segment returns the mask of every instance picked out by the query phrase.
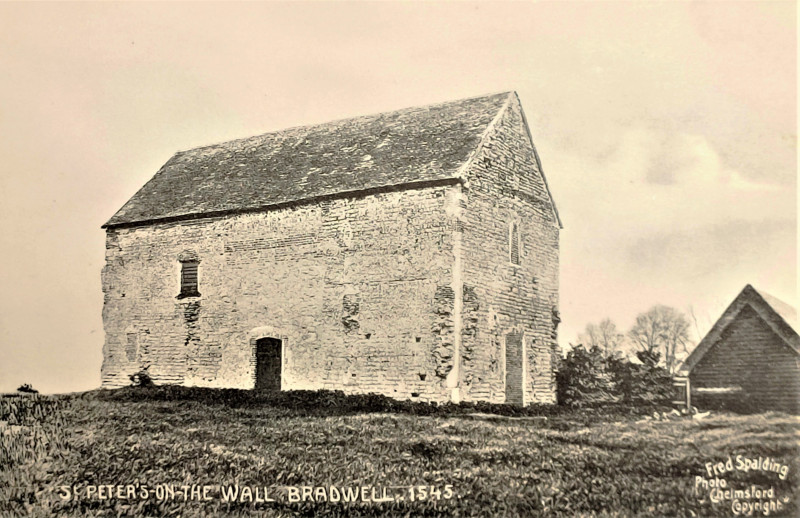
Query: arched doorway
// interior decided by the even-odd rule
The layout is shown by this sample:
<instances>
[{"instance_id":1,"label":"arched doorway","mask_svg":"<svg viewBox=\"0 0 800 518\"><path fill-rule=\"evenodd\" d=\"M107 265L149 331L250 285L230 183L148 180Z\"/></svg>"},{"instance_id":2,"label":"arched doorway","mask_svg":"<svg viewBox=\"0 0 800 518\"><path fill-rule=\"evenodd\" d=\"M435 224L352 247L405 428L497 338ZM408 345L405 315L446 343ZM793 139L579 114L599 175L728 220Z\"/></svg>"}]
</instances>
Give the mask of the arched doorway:
<instances>
[{"instance_id":1,"label":"arched doorway","mask_svg":"<svg viewBox=\"0 0 800 518\"><path fill-rule=\"evenodd\" d=\"M256 366L255 373L255 389L269 391L281 391L282 359L282 340L270 337L265 337L255 340L255 347Z\"/></svg>"}]
</instances>

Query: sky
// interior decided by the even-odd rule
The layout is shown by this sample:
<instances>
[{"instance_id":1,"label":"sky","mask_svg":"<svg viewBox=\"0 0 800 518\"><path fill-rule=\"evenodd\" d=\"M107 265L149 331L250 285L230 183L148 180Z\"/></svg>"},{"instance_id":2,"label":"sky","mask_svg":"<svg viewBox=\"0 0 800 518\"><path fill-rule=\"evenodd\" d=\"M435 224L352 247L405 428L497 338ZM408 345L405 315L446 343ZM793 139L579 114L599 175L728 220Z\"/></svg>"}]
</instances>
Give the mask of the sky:
<instances>
[{"instance_id":1,"label":"sky","mask_svg":"<svg viewBox=\"0 0 800 518\"><path fill-rule=\"evenodd\" d=\"M291 127L510 90L517 90L563 223L560 254L561 346L568 347L588 323L611 317L623 331L631 327L636 315L660 303L694 314L693 339L703 335L747 282L791 304L797 305L797 3L779 2L706 2L260 3L0 3L0 324L0 393L28 382L43 392L71 392L99 387L103 339L100 273L105 256L102 226L176 151Z\"/></svg>"}]
</instances>

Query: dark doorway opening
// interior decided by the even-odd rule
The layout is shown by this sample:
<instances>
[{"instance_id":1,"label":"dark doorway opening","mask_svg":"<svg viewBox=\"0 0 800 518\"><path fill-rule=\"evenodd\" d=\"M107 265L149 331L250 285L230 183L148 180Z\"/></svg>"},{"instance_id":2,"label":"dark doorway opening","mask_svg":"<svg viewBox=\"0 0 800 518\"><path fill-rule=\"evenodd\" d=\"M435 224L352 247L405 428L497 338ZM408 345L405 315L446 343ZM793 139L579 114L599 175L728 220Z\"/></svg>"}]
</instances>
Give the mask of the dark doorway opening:
<instances>
[{"instance_id":1,"label":"dark doorway opening","mask_svg":"<svg viewBox=\"0 0 800 518\"><path fill-rule=\"evenodd\" d=\"M255 390L280 391L281 389L282 343L280 339L272 338L261 338L256 341L256 373Z\"/></svg>"},{"instance_id":2,"label":"dark doorway opening","mask_svg":"<svg viewBox=\"0 0 800 518\"><path fill-rule=\"evenodd\" d=\"M506 349L505 353L506 389L506 404L520 405L524 405L523 394L523 353L522 334L512 334L507 334L505 345Z\"/></svg>"}]
</instances>

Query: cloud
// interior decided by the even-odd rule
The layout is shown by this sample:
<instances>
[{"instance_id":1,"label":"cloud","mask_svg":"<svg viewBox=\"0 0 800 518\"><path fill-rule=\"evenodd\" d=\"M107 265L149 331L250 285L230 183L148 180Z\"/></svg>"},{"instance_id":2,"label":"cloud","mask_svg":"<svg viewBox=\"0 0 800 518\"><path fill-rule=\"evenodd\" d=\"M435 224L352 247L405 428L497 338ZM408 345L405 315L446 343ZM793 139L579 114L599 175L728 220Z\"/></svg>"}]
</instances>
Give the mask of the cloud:
<instances>
[{"instance_id":1,"label":"cloud","mask_svg":"<svg viewBox=\"0 0 800 518\"><path fill-rule=\"evenodd\" d=\"M730 175L729 182L730 187L736 190L749 191L780 191L783 187L777 184L752 181L745 178L738 171L732 170Z\"/></svg>"},{"instance_id":2,"label":"cloud","mask_svg":"<svg viewBox=\"0 0 800 518\"><path fill-rule=\"evenodd\" d=\"M706 137L702 135L683 133L665 135L661 140L653 139L656 144L644 179L651 184L671 185L689 188L731 188L735 190L760 191L775 191L781 189L781 184L750 180L740 171L726 165L720 154Z\"/></svg>"},{"instance_id":3,"label":"cloud","mask_svg":"<svg viewBox=\"0 0 800 518\"><path fill-rule=\"evenodd\" d=\"M666 129L640 124L617 128L618 142L606 155L591 155L542 139L543 147L556 147L548 150L549 164L547 170L555 173L548 176L568 228L584 231L597 241L599 234L616 237L649 235L681 228L697 228L739 219L751 221L778 220L795 217L796 207L794 184L760 181L727 164L710 140L704 135L681 132L672 133ZM558 196L563 192L570 196Z\"/></svg>"},{"instance_id":4,"label":"cloud","mask_svg":"<svg viewBox=\"0 0 800 518\"><path fill-rule=\"evenodd\" d=\"M654 184L671 185L713 184L723 179L724 175L720 158L718 154L703 136L683 133L665 135L658 143L651 156L645 175L646 182Z\"/></svg>"}]
</instances>

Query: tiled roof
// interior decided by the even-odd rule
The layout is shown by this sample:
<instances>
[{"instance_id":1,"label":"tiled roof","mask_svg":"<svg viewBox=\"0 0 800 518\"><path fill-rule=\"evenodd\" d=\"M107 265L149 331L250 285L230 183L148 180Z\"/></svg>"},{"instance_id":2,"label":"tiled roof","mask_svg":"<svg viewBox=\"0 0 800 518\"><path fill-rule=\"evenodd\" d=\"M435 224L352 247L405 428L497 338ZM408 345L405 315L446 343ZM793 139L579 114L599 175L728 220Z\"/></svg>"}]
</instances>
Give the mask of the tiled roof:
<instances>
[{"instance_id":1,"label":"tiled roof","mask_svg":"<svg viewBox=\"0 0 800 518\"><path fill-rule=\"evenodd\" d=\"M221 213L255 210L326 196L409 184L433 182L456 178L461 167L477 147L485 130L513 93L498 94L285 130L180 152L174 155L104 226L134 225L148 222L188 218Z\"/></svg>"},{"instance_id":2,"label":"tiled roof","mask_svg":"<svg viewBox=\"0 0 800 518\"><path fill-rule=\"evenodd\" d=\"M797 314L796 309L779 299L761 290L756 290L759 295L771 306L774 311L784 319L784 321L796 331L800 328L798 327Z\"/></svg>"}]
</instances>

